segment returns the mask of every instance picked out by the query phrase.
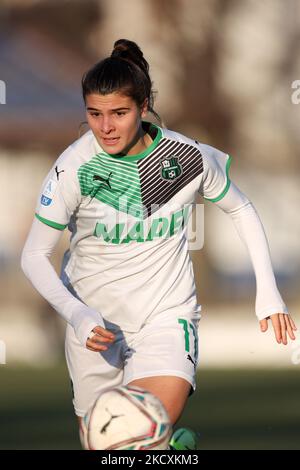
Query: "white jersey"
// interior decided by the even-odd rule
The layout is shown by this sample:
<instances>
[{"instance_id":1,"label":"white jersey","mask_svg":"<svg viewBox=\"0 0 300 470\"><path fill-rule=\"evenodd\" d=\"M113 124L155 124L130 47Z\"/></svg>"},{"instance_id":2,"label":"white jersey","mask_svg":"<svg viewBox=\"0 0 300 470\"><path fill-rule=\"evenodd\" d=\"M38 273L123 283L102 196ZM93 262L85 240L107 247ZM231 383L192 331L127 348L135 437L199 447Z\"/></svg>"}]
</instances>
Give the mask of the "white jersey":
<instances>
[{"instance_id":1,"label":"white jersey","mask_svg":"<svg viewBox=\"0 0 300 470\"><path fill-rule=\"evenodd\" d=\"M70 250L65 254L61 278L66 287L87 305L100 312L105 320L119 326L126 331L138 331L141 326L165 311L173 310L176 315L194 314L200 318L200 307L197 303L192 264L189 256L186 225L192 206L198 193L214 202L220 200L226 193L230 184L228 176L230 157L217 149L197 142L182 135L144 122L143 127L153 137L153 142L143 153L133 156L108 155L99 145L92 132L88 132L66 149L54 164L43 185L36 210L36 217L44 223L60 230L68 227L71 233Z\"/></svg>"}]
</instances>

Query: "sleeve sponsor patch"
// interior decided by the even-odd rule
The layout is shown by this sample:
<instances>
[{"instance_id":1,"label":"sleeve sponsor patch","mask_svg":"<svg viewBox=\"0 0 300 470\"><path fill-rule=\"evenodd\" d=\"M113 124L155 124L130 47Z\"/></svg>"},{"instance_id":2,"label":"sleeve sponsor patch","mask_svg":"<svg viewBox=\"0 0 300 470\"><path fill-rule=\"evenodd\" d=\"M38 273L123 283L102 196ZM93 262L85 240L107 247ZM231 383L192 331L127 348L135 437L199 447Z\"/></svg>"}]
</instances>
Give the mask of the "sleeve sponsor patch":
<instances>
[{"instance_id":1,"label":"sleeve sponsor patch","mask_svg":"<svg viewBox=\"0 0 300 470\"><path fill-rule=\"evenodd\" d=\"M55 193L57 186L57 182L55 181L56 180L50 179L47 183L43 191L41 198L41 204L45 206L49 206L52 202L53 201L53 197Z\"/></svg>"}]
</instances>

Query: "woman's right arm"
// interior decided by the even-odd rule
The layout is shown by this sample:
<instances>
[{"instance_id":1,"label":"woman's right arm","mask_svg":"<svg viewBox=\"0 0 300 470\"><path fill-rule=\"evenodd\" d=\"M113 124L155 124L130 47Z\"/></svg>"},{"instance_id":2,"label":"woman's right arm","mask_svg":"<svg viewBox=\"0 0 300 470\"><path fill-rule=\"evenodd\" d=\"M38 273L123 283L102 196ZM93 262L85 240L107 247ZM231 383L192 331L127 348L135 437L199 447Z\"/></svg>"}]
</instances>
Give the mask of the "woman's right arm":
<instances>
[{"instance_id":1,"label":"woman's right arm","mask_svg":"<svg viewBox=\"0 0 300 470\"><path fill-rule=\"evenodd\" d=\"M88 339L92 330L97 331L97 333L105 338L114 338L106 329L101 314L95 310L89 307L71 294L59 278L50 261L49 258L62 235L62 231L56 229L44 224L35 218L31 227L29 234L22 252L21 262L21 266L24 273L36 289L49 303L74 329L77 338L83 346L86 346L93 350L98 351L105 350L106 346L100 345L97 347Z\"/></svg>"}]
</instances>

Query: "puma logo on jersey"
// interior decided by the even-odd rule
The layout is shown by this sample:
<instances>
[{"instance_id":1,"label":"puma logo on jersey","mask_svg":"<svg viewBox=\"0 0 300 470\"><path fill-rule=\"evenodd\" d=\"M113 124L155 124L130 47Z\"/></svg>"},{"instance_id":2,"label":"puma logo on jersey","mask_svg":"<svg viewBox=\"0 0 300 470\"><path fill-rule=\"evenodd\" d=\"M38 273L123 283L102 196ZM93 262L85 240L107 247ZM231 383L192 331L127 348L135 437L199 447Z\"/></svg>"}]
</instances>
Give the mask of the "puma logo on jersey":
<instances>
[{"instance_id":1,"label":"puma logo on jersey","mask_svg":"<svg viewBox=\"0 0 300 470\"><path fill-rule=\"evenodd\" d=\"M111 189L110 179L113 173L111 172L110 171L108 178L105 178L99 175L93 175L93 179L92 179L94 187L93 188L90 194L92 200L96 196L99 190L103 187L102 185L104 184L104 187Z\"/></svg>"},{"instance_id":2,"label":"puma logo on jersey","mask_svg":"<svg viewBox=\"0 0 300 470\"><path fill-rule=\"evenodd\" d=\"M103 176L98 175L94 175L93 178L93 182L95 181L99 181L105 183L106 183L106 184L111 190L111 186L109 180L112 174L112 172L111 172L108 177L107 179L102 177Z\"/></svg>"},{"instance_id":3,"label":"puma logo on jersey","mask_svg":"<svg viewBox=\"0 0 300 470\"><path fill-rule=\"evenodd\" d=\"M58 166L56 166L55 169L56 174L57 178L58 181L59 179L59 174L65 171L65 170L58 171Z\"/></svg>"}]
</instances>

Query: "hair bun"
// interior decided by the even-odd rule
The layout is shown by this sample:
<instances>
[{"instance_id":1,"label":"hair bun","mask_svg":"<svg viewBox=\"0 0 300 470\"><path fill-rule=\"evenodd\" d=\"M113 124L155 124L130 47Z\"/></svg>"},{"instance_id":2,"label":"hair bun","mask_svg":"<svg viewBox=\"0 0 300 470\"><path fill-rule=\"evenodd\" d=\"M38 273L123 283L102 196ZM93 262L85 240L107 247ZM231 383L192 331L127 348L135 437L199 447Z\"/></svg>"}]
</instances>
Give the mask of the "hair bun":
<instances>
[{"instance_id":1,"label":"hair bun","mask_svg":"<svg viewBox=\"0 0 300 470\"><path fill-rule=\"evenodd\" d=\"M135 64L145 73L147 74L148 70L149 70L149 66L143 55L143 53L139 47L135 42L125 39L118 39L114 44L114 48L111 54L111 57L117 57Z\"/></svg>"},{"instance_id":2,"label":"hair bun","mask_svg":"<svg viewBox=\"0 0 300 470\"><path fill-rule=\"evenodd\" d=\"M114 48L112 53L111 56L114 57L121 55L121 53L122 53L128 50L128 46L125 43L126 40L119 40L114 44Z\"/></svg>"}]
</instances>

